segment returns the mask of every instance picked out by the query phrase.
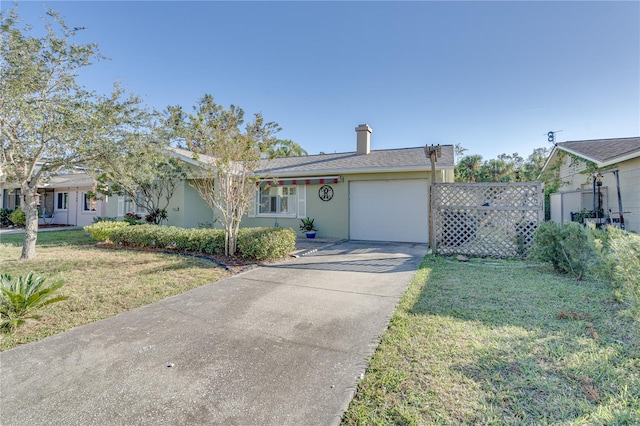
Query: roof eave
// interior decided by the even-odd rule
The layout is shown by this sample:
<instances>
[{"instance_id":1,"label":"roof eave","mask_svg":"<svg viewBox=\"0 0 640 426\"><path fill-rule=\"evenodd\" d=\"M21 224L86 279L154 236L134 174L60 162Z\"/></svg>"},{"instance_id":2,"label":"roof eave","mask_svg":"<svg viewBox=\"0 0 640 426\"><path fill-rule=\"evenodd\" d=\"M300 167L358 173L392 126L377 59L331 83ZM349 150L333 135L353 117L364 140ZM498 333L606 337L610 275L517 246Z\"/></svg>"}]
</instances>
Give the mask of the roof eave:
<instances>
[{"instance_id":1,"label":"roof eave","mask_svg":"<svg viewBox=\"0 0 640 426\"><path fill-rule=\"evenodd\" d=\"M610 160L602 162L596 162L597 166L600 167L605 167L622 162L640 157L640 151L636 151L619 157L614 158Z\"/></svg>"},{"instance_id":2,"label":"roof eave","mask_svg":"<svg viewBox=\"0 0 640 426\"><path fill-rule=\"evenodd\" d=\"M377 173L411 172L430 172L431 170L430 166L426 165L427 166L407 166L385 167L350 168L348 169L333 169L311 170L292 171L288 172L284 170L276 173L273 171L268 170L255 172L259 176L296 177L314 175L337 175L354 174ZM453 169L453 166L446 166L442 167L436 167L436 171L443 170Z\"/></svg>"},{"instance_id":3,"label":"roof eave","mask_svg":"<svg viewBox=\"0 0 640 426\"><path fill-rule=\"evenodd\" d=\"M555 147L586 160L594 163L598 168L605 167L621 162L640 157L640 151L636 151L617 157L604 161L600 161L588 156L583 153L567 148L560 146Z\"/></svg>"},{"instance_id":4,"label":"roof eave","mask_svg":"<svg viewBox=\"0 0 640 426\"><path fill-rule=\"evenodd\" d=\"M554 146L546 161L541 170L537 178L537 179L541 179L540 178L552 161L554 157L554 156L558 150L559 149L557 145L554 145Z\"/></svg>"}]
</instances>

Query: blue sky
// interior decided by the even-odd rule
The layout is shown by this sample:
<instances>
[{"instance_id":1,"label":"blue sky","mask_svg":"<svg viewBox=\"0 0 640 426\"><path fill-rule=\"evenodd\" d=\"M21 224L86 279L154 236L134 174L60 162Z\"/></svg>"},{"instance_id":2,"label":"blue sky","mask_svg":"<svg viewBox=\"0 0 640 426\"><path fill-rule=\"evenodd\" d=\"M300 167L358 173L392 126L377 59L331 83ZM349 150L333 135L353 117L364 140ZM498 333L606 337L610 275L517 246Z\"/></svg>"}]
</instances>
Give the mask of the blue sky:
<instances>
[{"instance_id":1,"label":"blue sky","mask_svg":"<svg viewBox=\"0 0 640 426\"><path fill-rule=\"evenodd\" d=\"M311 154L355 151L355 126L365 122L373 128L372 149L412 147L428 144L459 144L489 160L502 153L518 153L526 157L534 148L548 146L546 131L559 130L557 141L640 136L640 2L262 2L100 2L20 1L18 11L25 22L38 26L47 7L60 12L69 26L87 27L77 36L77 42L96 42L104 55L110 58L83 70L79 78L86 87L106 94L117 80L155 109L178 104L190 110L200 96L209 92L222 106L239 105L248 114L261 111L266 119L281 124L280 138L295 140ZM13 2L2 0L1 8L12 7Z\"/></svg>"}]
</instances>

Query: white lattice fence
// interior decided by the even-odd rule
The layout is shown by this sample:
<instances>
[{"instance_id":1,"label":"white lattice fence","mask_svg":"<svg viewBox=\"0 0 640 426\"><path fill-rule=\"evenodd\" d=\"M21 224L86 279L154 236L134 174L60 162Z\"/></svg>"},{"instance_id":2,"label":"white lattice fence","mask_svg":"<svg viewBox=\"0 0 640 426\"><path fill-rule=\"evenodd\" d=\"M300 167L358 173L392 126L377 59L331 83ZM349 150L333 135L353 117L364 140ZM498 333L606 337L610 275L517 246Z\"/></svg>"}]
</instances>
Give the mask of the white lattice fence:
<instances>
[{"instance_id":1,"label":"white lattice fence","mask_svg":"<svg viewBox=\"0 0 640 426\"><path fill-rule=\"evenodd\" d=\"M524 257L529 252L538 223L544 219L544 204L542 184L537 182L525 183L436 183L433 188L433 220L436 239L435 251L439 254L463 254L472 256L501 258Z\"/></svg>"}]
</instances>

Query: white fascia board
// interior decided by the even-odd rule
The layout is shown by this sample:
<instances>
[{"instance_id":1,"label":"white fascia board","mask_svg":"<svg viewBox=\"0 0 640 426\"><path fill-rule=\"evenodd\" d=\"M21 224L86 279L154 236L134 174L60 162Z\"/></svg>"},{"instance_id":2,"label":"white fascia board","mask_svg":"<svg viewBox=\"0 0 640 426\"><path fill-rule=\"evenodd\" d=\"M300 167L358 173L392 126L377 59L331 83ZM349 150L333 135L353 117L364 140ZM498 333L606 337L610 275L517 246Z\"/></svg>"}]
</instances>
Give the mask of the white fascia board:
<instances>
[{"instance_id":1,"label":"white fascia board","mask_svg":"<svg viewBox=\"0 0 640 426\"><path fill-rule=\"evenodd\" d=\"M306 174L308 175L294 176L281 176L283 175L275 176L261 176L260 179L262 181L267 181L283 179L288 179L286 180L293 179L301 180L322 179L329 180L334 179L338 179L341 177L338 175L328 176L324 176L312 175Z\"/></svg>"},{"instance_id":2,"label":"white fascia board","mask_svg":"<svg viewBox=\"0 0 640 426\"><path fill-rule=\"evenodd\" d=\"M640 157L640 152L634 152L629 154L622 156L616 158L605 162L599 163L595 163L600 167L604 167L622 162Z\"/></svg>"},{"instance_id":3,"label":"white fascia board","mask_svg":"<svg viewBox=\"0 0 640 426\"><path fill-rule=\"evenodd\" d=\"M549 165L552 159L557 152L559 148L557 145L554 145L554 147L549 155L542 168L540 173L537 178L539 179L542 174L546 169Z\"/></svg>"},{"instance_id":4,"label":"white fascia board","mask_svg":"<svg viewBox=\"0 0 640 426\"><path fill-rule=\"evenodd\" d=\"M563 147L558 146L558 148L564 151L579 157L583 159L594 163L598 166L598 161L592 158L586 156L582 153Z\"/></svg>"}]
</instances>

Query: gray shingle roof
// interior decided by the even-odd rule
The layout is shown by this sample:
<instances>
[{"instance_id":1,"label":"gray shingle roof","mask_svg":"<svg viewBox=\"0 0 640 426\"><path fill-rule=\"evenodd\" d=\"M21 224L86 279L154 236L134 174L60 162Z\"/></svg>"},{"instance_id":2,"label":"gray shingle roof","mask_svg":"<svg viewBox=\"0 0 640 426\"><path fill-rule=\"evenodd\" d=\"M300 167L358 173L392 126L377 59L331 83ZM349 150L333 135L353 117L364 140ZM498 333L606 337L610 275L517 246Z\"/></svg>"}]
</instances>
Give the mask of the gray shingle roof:
<instances>
[{"instance_id":1,"label":"gray shingle roof","mask_svg":"<svg viewBox=\"0 0 640 426\"><path fill-rule=\"evenodd\" d=\"M597 139L593 140L571 141L556 143L559 149L565 150L597 163L599 165L607 165L615 163L619 160L640 157L640 137Z\"/></svg>"},{"instance_id":2,"label":"gray shingle roof","mask_svg":"<svg viewBox=\"0 0 640 426\"><path fill-rule=\"evenodd\" d=\"M68 174L59 174L51 178L48 186L57 188L62 187L89 187L94 185L95 181L91 176L85 173L70 173Z\"/></svg>"},{"instance_id":3,"label":"gray shingle roof","mask_svg":"<svg viewBox=\"0 0 640 426\"><path fill-rule=\"evenodd\" d=\"M368 172L419 171L431 170L430 162L424 151L424 147L398 149L374 150L365 155L359 155L355 152L315 155L295 157L283 157L270 160L264 160L260 170L255 172L262 175L283 176L299 176L303 174L330 174ZM436 163L436 169L449 169L454 167L454 153L452 145L442 145L441 150L441 156Z\"/></svg>"}]
</instances>

